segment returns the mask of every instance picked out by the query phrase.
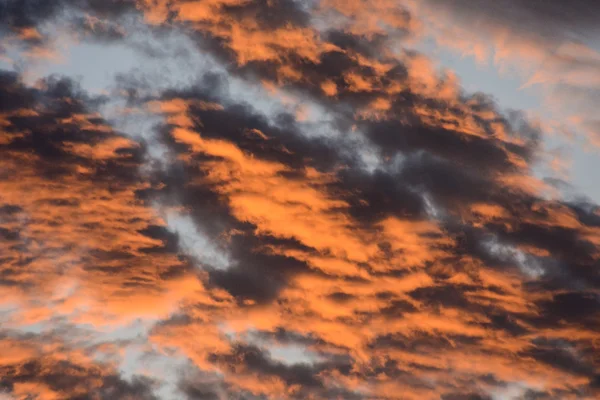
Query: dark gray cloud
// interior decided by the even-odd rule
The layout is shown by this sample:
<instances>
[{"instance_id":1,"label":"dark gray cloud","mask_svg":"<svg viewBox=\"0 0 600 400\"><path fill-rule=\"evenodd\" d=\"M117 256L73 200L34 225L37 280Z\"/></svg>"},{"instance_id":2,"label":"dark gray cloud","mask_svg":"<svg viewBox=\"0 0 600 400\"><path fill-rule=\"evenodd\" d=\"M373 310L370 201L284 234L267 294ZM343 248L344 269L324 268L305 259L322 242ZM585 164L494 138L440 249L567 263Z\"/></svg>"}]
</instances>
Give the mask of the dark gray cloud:
<instances>
[{"instance_id":1,"label":"dark gray cloud","mask_svg":"<svg viewBox=\"0 0 600 400\"><path fill-rule=\"evenodd\" d=\"M586 39L595 39L600 33L600 5L595 0L578 0L566 2L555 0L546 1L540 0L529 1L509 0L496 1L480 0L471 1L461 0L440 1L436 0L425 0L429 5L464 17L463 22L483 26L487 23L493 22L532 36L539 37L549 41L571 40L575 38Z\"/></svg>"},{"instance_id":2,"label":"dark gray cloud","mask_svg":"<svg viewBox=\"0 0 600 400\"><path fill-rule=\"evenodd\" d=\"M54 360L50 357L35 359L19 365L4 365L0 367L1 376L0 381L0 389L11 392L15 385L24 383L41 385L48 388L50 392L41 392L38 397L51 396L55 393L60 393L63 398L71 400L80 400L126 398L133 398L143 400L157 400L153 393L153 383L144 377L135 377L130 381L123 380L118 374L108 372L96 366L79 365L65 360Z\"/></svg>"},{"instance_id":3,"label":"dark gray cloud","mask_svg":"<svg viewBox=\"0 0 600 400\"><path fill-rule=\"evenodd\" d=\"M0 3L0 19L3 23L3 29L19 29L32 27L36 27L62 14L67 14L78 11L105 18L109 18L121 15L126 12L130 12L135 10L135 1L129 0L109 0L105 1L97 0L59 0L55 1L33 0L2 0Z\"/></svg>"}]
</instances>

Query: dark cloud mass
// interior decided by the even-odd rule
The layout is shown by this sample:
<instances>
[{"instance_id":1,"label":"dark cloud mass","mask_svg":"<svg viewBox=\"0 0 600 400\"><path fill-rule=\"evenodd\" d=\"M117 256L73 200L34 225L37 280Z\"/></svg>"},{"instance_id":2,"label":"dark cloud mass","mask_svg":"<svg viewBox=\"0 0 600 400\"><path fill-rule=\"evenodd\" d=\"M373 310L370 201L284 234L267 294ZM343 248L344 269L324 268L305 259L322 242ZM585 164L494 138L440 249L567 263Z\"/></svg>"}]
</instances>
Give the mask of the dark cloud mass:
<instances>
[{"instance_id":1,"label":"dark cloud mass","mask_svg":"<svg viewBox=\"0 0 600 400\"><path fill-rule=\"evenodd\" d=\"M597 36L600 32L598 27L600 22L600 5L595 0L577 0L566 3L558 0L543 1L539 0L526 2L515 0L492 1L482 0L469 1L465 0L453 0L447 1L427 0L425 1L433 6L442 7L448 11L463 15L467 18L474 18L478 23L482 23L486 20L495 21L509 27L529 32L534 35L539 35L549 40L564 40L574 35L586 38Z\"/></svg>"},{"instance_id":2,"label":"dark cloud mass","mask_svg":"<svg viewBox=\"0 0 600 400\"><path fill-rule=\"evenodd\" d=\"M600 396L600 209L590 202L564 201L533 170L543 155L544 126L529 120L523 111L504 112L488 94L466 92L451 71L437 72L427 57L407 47L420 28L418 7L443 7L464 18L488 18L508 29L529 23L528 30L549 40L573 34L596 34L595 2L437 1L397 2L264 0L0 1L3 42L23 44L22 50L47 47L55 33L49 26L68 20L65 26L77 39L139 51L129 33L143 25L156 34L147 39L148 52L134 71L121 73L100 96L69 77L53 75L35 81L26 70L0 72L0 350L0 399L346 399L592 399ZM216 67L198 66L194 80L173 86L169 70L157 68L148 76L144 68L177 54L187 66L193 51ZM193 46L178 54L161 42L171 30Z\"/></svg>"}]
</instances>

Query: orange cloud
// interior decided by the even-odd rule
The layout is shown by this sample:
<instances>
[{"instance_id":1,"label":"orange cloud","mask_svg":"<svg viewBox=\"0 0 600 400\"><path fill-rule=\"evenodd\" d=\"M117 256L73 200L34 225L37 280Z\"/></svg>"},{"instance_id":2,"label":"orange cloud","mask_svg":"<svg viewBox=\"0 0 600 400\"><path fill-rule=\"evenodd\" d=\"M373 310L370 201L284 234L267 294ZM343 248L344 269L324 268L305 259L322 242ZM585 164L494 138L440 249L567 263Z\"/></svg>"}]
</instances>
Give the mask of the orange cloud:
<instances>
[{"instance_id":1,"label":"orange cloud","mask_svg":"<svg viewBox=\"0 0 600 400\"><path fill-rule=\"evenodd\" d=\"M412 16L393 1L325 1L304 20L293 3L237 0L183 1L140 0L136 3L149 24L180 28L193 37L204 36L227 61L227 73L265 86L272 100L294 109L289 113L262 109L245 93L222 94L209 83L147 96L128 96L139 112L164 118L146 143L121 135L93 109L94 99L81 96L72 82L55 78L27 88L11 73L4 74L0 93L12 99L0 111L0 275L1 301L0 374L15 397L74 398L96 393L103 398L153 398L164 390L177 390L177 395L235 398L251 394L271 399L422 399L483 397L514 386L530 388L532 396L593 398L598 374L598 298L595 269L600 253L599 215L585 206L544 197L549 187L530 173L536 145L536 126L520 127L484 96L465 97L453 72L438 74L429 59L413 52L393 52L394 38L420 29ZM199 256L208 251L199 231L229 254L226 265L206 265ZM312 106L328 116L323 125L338 135L313 137ZM357 160L372 147L386 154L370 169ZM166 156L153 160L146 147L156 145ZM168 221L169 212L180 212L185 223ZM144 361L158 357L158 374ZM363 139L360 146L347 138L351 134ZM526 266L543 272L528 275Z\"/></svg>"}]
</instances>

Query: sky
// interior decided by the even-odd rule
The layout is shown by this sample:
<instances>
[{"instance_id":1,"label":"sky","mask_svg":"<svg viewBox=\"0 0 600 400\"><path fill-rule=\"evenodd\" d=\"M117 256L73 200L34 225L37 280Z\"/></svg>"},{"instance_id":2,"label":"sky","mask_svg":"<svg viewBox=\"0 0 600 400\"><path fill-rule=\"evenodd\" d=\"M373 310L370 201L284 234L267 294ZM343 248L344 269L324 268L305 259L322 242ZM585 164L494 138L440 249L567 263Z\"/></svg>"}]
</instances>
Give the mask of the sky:
<instances>
[{"instance_id":1,"label":"sky","mask_svg":"<svg viewBox=\"0 0 600 400\"><path fill-rule=\"evenodd\" d=\"M194 400L286 400L290 399L395 400L599 399L600 393L600 141L600 2L587 0L0 0L0 400Z\"/></svg>"}]
</instances>

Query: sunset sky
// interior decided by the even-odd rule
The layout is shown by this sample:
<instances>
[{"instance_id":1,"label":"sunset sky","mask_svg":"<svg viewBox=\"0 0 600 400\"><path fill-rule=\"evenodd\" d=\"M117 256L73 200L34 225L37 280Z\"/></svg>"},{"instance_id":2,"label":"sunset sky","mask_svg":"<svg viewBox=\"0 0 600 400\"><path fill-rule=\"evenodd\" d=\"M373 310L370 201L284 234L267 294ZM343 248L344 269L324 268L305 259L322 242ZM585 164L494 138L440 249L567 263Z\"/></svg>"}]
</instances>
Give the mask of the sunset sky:
<instances>
[{"instance_id":1,"label":"sunset sky","mask_svg":"<svg viewBox=\"0 0 600 400\"><path fill-rule=\"evenodd\" d=\"M550 400L600 398L600 188L600 0L0 0L0 400L368 400Z\"/></svg>"}]
</instances>

